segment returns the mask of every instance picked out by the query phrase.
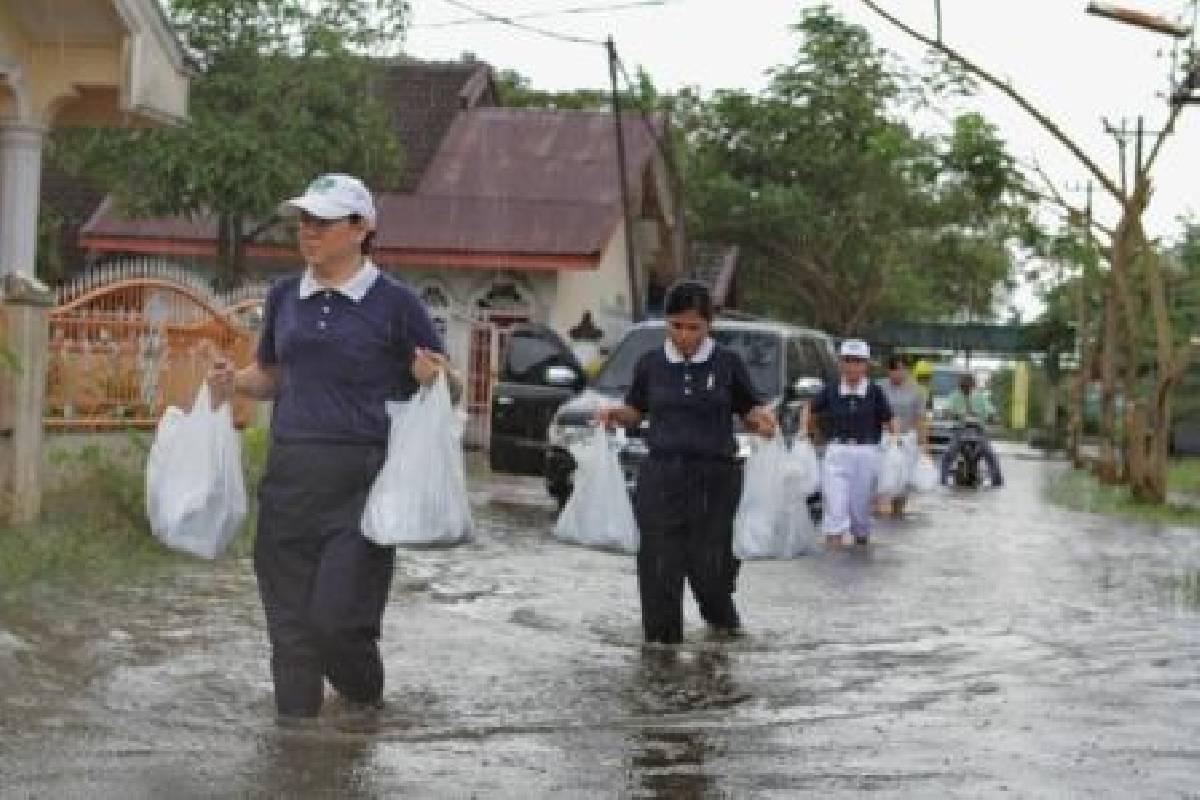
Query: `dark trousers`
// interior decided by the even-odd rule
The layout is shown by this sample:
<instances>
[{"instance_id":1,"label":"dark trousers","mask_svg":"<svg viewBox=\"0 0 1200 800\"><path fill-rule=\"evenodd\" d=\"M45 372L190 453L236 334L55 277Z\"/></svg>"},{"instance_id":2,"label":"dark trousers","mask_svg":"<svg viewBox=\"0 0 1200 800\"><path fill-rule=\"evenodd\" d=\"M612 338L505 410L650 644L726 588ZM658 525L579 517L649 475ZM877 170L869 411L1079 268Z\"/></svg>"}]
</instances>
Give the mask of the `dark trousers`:
<instances>
[{"instance_id":1,"label":"dark trousers","mask_svg":"<svg viewBox=\"0 0 1200 800\"><path fill-rule=\"evenodd\" d=\"M637 562L644 634L647 642L679 643L683 634L683 592L685 577L705 621L714 626L733 628L740 623L732 598L740 565L732 553L733 521L741 494L742 468L737 463L694 459L665 459L650 457L640 469L634 505L641 536Z\"/></svg>"},{"instance_id":2,"label":"dark trousers","mask_svg":"<svg viewBox=\"0 0 1200 800\"><path fill-rule=\"evenodd\" d=\"M377 546L361 536L360 520L368 491L385 457L383 446L273 443L270 448L267 469L259 489L260 502L254 562L271 641L271 664L278 714L286 716L314 716L321 710L324 678L345 698L356 703L378 703L383 689L383 667L377 644L393 571L395 549Z\"/></svg>"},{"instance_id":3,"label":"dark trousers","mask_svg":"<svg viewBox=\"0 0 1200 800\"><path fill-rule=\"evenodd\" d=\"M947 482L959 452L963 446L961 433L955 433L942 458L941 469L941 478L943 483ZM985 436L980 439L982 457L988 468L994 483L1002 483L1002 475L998 457L990 440Z\"/></svg>"}]
</instances>

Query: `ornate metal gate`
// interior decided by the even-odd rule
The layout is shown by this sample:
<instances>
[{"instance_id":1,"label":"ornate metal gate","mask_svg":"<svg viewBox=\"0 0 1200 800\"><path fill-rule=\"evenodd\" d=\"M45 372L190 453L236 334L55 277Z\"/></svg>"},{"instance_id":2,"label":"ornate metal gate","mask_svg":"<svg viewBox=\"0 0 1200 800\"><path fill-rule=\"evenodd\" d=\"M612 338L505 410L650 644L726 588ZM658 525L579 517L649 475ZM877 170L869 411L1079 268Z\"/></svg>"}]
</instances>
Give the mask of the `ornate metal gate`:
<instances>
[{"instance_id":1,"label":"ornate metal gate","mask_svg":"<svg viewBox=\"0 0 1200 800\"><path fill-rule=\"evenodd\" d=\"M154 426L167 405L189 406L205 374L219 353L243 366L251 359L255 331L240 320L242 303L231 308L186 272L167 267L149 270L141 262L123 267L107 267L59 289L59 303L49 316L49 358L46 399L46 425L58 429L95 429ZM234 418L241 425L249 418L250 404L240 400L234 404Z\"/></svg>"}]
</instances>

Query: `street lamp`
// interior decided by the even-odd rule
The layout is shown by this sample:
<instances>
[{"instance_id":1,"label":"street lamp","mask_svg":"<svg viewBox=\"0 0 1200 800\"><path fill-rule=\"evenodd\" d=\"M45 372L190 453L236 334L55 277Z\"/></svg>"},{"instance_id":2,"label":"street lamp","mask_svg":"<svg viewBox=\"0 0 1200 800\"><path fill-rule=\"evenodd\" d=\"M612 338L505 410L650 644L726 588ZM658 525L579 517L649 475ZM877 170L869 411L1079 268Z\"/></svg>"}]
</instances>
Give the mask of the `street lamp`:
<instances>
[{"instance_id":1,"label":"street lamp","mask_svg":"<svg viewBox=\"0 0 1200 800\"><path fill-rule=\"evenodd\" d=\"M1181 40L1193 35L1193 27L1170 20L1162 16L1097 0L1092 0L1087 7L1088 13L1169 36ZM1200 60L1197 60L1197 54L1193 51L1190 65L1186 69L1186 76L1170 97L1171 105L1180 106L1186 104L1200 104Z\"/></svg>"},{"instance_id":2,"label":"street lamp","mask_svg":"<svg viewBox=\"0 0 1200 800\"><path fill-rule=\"evenodd\" d=\"M1103 17L1158 33L1181 39L1188 37L1192 31L1191 27L1170 20L1160 15L1096 0L1092 0L1087 7L1087 13Z\"/></svg>"}]
</instances>

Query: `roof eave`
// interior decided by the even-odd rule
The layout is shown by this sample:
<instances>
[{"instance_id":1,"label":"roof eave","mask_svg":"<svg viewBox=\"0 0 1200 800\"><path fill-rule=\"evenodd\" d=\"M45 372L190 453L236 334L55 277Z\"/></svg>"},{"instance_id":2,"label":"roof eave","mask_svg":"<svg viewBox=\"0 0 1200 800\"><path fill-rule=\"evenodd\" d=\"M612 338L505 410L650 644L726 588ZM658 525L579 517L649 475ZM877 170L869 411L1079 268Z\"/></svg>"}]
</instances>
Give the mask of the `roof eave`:
<instances>
[{"instance_id":1,"label":"roof eave","mask_svg":"<svg viewBox=\"0 0 1200 800\"><path fill-rule=\"evenodd\" d=\"M456 250L429 248L376 247L371 258L380 265L406 267L437 267L471 269L508 269L526 271L587 271L599 269L601 254L597 252L580 253ZM139 236L86 233L80 236L80 245L88 251L137 253L149 255L214 257L218 254L215 242L209 238ZM246 248L246 256L270 258L297 258L299 252L290 245L251 243Z\"/></svg>"}]
</instances>

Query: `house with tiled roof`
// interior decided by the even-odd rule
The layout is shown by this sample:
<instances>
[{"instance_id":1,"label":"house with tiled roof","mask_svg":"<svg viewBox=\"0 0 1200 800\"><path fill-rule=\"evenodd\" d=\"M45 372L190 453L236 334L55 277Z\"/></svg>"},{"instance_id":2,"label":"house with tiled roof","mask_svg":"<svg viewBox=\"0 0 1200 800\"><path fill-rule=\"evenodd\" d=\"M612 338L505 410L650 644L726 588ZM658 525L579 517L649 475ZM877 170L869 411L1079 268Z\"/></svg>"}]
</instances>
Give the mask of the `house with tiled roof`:
<instances>
[{"instance_id":1,"label":"house with tiled roof","mask_svg":"<svg viewBox=\"0 0 1200 800\"><path fill-rule=\"evenodd\" d=\"M627 258L625 216L622 212L614 118L607 112L502 108L490 67L479 63L439 64L405 61L386 68L378 92L393 113L394 129L406 151L408 171L399 190L377 193L378 229L373 259L422 294L445 334L451 357L470 371L469 411L484 418L505 332L518 322L544 322L567 340L586 317L601 333L600 348L613 344L630 324L635 310L652 304L666 286L683 273L684 240L680 213L664 151L664 121L634 112L622 117L634 248L632 275ZM79 241L93 258L138 254L192 263L201 270L216 254L216 226L212 218L128 219L106 200L82 229ZM270 231L245 249L259 278L300 268L293 243Z\"/></svg>"}]
</instances>

